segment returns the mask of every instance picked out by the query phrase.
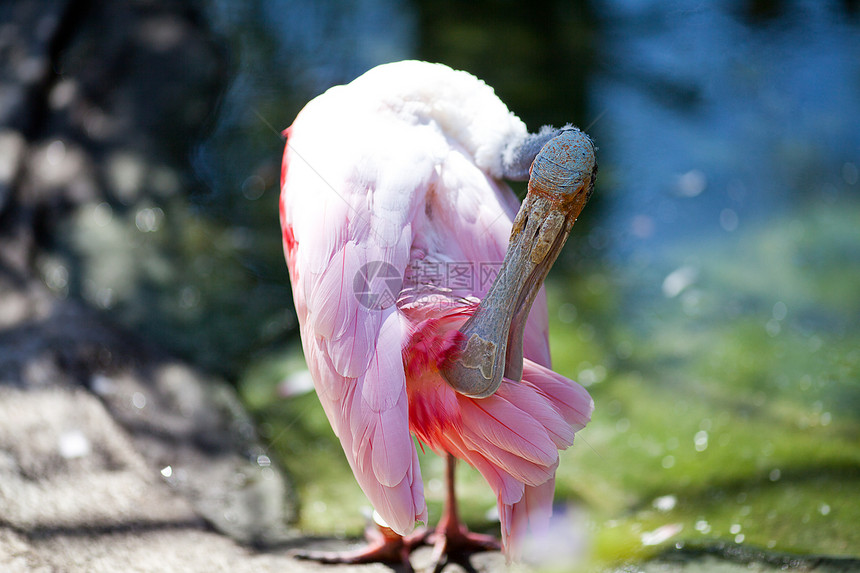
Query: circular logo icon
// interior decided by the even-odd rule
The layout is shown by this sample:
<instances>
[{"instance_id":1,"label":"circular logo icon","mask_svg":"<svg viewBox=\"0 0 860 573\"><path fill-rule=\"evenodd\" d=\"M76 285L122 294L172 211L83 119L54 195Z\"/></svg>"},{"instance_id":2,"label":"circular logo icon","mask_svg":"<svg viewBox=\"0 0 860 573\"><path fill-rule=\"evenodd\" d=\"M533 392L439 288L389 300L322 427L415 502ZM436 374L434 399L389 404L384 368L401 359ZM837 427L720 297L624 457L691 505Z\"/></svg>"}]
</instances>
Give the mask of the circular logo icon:
<instances>
[{"instance_id":1,"label":"circular logo icon","mask_svg":"<svg viewBox=\"0 0 860 573\"><path fill-rule=\"evenodd\" d=\"M371 310L381 310L392 306L396 303L402 287L403 277L393 265L383 261L371 261L362 266L355 274L353 282L353 288L356 298L361 305Z\"/></svg>"}]
</instances>

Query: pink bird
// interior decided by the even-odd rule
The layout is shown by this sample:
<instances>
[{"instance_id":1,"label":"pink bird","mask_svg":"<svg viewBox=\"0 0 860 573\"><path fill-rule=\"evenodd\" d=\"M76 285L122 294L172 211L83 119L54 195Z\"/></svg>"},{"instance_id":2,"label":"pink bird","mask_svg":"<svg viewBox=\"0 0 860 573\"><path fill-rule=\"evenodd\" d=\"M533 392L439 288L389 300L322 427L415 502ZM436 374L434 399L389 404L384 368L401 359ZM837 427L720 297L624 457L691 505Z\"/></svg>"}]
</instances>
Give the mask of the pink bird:
<instances>
[{"instance_id":1,"label":"pink bird","mask_svg":"<svg viewBox=\"0 0 860 573\"><path fill-rule=\"evenodd\" d=\"M409 61L378 66L347 85L332 88L308 103L288 130L281 182L280 221L304 352L321 403L360 486L376 510L378 527L368 548L347 554L303 554L322 561L355 562L388 560L408 562L408 554L418 543L435 543L434 556L440 561L464 552L499 547L493 538L469 533L458 518L453 479L455 458L478 469L497 496L503 547L514 558L526 533L548 526L560 450L566 449L589 420L594 404L582 386L550 370L547 309L542 283L593 187L596 170L592 141L576 128L547 128L532 136L486 84L467 73L438 64ZM438 527L431 533L414 533L415 524L428 521L423 486L414 437L448 460L448 501ZM535 164L523 210L504 179L527 180L535 155L550 142Z\"/></svg>"}]
</instances>

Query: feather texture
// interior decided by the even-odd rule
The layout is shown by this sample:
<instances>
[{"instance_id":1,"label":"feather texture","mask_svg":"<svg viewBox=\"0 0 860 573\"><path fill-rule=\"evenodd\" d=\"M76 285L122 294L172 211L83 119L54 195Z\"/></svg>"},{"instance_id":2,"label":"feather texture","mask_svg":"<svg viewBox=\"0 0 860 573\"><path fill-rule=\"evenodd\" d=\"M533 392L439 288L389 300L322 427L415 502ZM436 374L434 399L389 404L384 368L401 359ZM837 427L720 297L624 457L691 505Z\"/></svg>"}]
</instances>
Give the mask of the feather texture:
<instances>
[{"instance_id":1,"label":"feather texture","mask_svg":"<svg viewBox=\"0 0 860 573\"><path fill-rule=\"evenodd\" d=\"M572 446L575 432L589 421L593 406L591 398L580 385L526 358L521 382L504 379L498 391L487 398L477 399L458 394L444 382L437 370L430 368L421 375L407 381L410 413L410 429L425 443L439 453L450 452L471 464L482 474L497 495L504 543L510 555L515 555L522 537L529 529L537 533L549 522L559 450ZM407 314L413 320L423 317L420 325L433 323L427 315L434 316L438 322L453 330L459 327L474 306L454 310L424 309ZM413 359L432 364L433 360L413 355L438 347L432 344L408 346L403 352L407 367ZM433 336L444 337L447 333L437 328Z\"/></svg>"}]
</instances>

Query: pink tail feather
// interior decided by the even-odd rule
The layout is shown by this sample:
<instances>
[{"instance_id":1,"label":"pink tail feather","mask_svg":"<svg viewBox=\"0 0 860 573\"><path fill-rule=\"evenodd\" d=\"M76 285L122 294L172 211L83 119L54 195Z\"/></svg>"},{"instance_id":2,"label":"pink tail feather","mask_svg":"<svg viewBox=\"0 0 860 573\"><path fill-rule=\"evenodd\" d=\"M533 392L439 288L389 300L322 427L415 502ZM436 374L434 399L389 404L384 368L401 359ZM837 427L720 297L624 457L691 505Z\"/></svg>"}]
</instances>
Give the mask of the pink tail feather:
<instances>
[{"instance_id":1,"label":"pink tail feather","mask_svg":"<svg viewBox=\"0 0 860 573\"><path fill-rule=\"evenodd\" d=\"M503 541L508 557L516 557L525 535L546 529L551 515L555 478L560 451L572 446L575 433L589 422L594 404L587 391L577 383L529 359L525 358L522 381L518 382L504 379L496 394L482 399L474 399L457 393L441 378L435 366L448 359L461 323L471 314L471 307L457 312L431 312L425 308L406 310L407 318L412 325L409 342L403 347L409 405L409 427L417 437L440 454L451 453L475 467L487 481L497 496Z\"/></svg>"},{"instance_id":2,"label":"pink tail feather","mask_svg":"<svg viewBox=\"0 0 860 573\"><path fill-rule=\"evenodd\" d=\"M411 419L412 429L420 439L439 452L447 451L464 460L479 471L497 495L503 542L508 558L516 558L525 535L538 533L547 527L551 516L558 452L572 445L575 432L585 426L590 419L594 404L586 390L576 383L531 361L525 360L523 380L519 383L505 379L495 395L482 399L474 399L456 393L440 380L434 390L436 406L445 402L451 408L430 420L443 420L417 424Z\"/></svg>"}]
</instances>

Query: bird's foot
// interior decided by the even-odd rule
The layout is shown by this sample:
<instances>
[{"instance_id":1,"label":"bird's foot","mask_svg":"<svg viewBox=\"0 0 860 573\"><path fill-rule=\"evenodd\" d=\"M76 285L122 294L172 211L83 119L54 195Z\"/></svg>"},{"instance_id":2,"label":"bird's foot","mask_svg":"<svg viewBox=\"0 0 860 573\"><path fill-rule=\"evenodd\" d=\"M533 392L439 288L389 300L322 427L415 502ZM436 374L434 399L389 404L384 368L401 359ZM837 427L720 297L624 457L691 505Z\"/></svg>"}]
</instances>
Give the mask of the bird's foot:
<instances>
[{"instance_id":1,"label":"bird's foot","mask_svg":"<svg viewBox=\"0 0 860 573\"><path fill-rule=\"evenodd\" d=\"M487 551L501 551L501 546L499 540L492 536L472 532L456 519L447 524L444 519L435 530L424 535L423 544L432 545L433 549L431 563L435 572L440 572L450 562L457 563L467 571L475 571L469 560L472 554Z\"/></svg>"},{"instance_id":2,"label":"bird's foot","mask_svg":"<svg viewBox=\"0 0 860 573\"><path fill-rule=\"evenodd\" d=\"M405 538L399 535L389 528L381 525L371 524L365 531L365 537L368 543L365 547L350 551L329 551L297 550L290 553L298 559L315 561L328 564L356 564L381 562L386 563L403 563L410 572L409 557L412 549L406 542Z\"/></svg>"},{"instance_id":3,"label":"bird's foot","mask_svg":"<svg viewBox=\"0 0 860 573\"><path fill-rule=\"evenodd\" d=\"M290 554L299 559L310 560L328 564L360 564L377 562L402 565L406 571L414 571L410 559L411 553L420 547L429 545L433 548L431 560L427 567L438 573L450 562L458 563L467 571L475 571L469 562L469 557L475 553L487 551L499 551L501 547L497 539L488 535L473 533L460 524L429 530L419 530L405 537L399 535L389 528L378 524L372 524L365 530L365 536L368 542L367 546L351 551L294 551Z\"/></svg>"}]
</instances>

